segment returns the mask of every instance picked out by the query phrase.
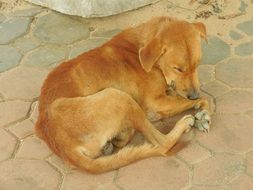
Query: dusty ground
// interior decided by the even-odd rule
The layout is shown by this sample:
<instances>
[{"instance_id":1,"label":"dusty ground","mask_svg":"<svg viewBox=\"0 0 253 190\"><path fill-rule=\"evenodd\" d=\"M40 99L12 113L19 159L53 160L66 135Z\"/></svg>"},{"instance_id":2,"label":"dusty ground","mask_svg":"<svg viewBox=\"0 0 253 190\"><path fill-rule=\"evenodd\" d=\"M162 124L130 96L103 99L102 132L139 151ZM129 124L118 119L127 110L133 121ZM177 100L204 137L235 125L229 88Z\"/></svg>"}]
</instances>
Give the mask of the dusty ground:
<instances>
[{"instance_id":1,"label":"dusty ground","mask_svg":"<svg viewBox=\"0 0 253 190\"><path fill-rule=\"evenodd\" d=\"M20 0L1 0L0 5L0 166L0 190L91 190L95 189L102 190L150 190L156 189L161 190L238 190L253 189L253 127L253 2L249 0L213 0L208 2L203 0L188 2L191 0L163 0L158 3L136 10L109 17L97 19L87 19L59 14L53 11L26 3ZM199 69L203 95L216 105L213 117L212 131L208 134L203 134L194 129L183 137L173 151L173 155L166 158L153 158L144 160L115 171L100 175L91 175L85 172L81 172L64 163L51 152L44 143L34 135L34 125L37 115L37 103L40 87L48 72L58 64L94 47L98 46L126 27L134 25L159 15L168 15L192 21L201 21L207 25L209 44L203 43L203 56L202 63ZM160 121L154 124L164 132L169 131L175 122L180 116ZM142 137L137 137L138 141Z\"/></svg>"}]
</instances>

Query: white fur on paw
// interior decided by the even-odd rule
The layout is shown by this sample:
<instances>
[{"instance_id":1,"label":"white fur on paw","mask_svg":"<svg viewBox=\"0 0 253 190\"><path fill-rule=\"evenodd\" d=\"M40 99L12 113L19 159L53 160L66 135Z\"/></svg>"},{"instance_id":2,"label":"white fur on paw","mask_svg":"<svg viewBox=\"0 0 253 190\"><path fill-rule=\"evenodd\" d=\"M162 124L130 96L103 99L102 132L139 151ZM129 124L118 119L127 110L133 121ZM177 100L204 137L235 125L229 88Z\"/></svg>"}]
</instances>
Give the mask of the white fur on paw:
<instances>
[{"instance_id":1,"label":"white fur on paw","mask_svg":"<svg viewBox=\"0 0 253 190\"><path fill-rule=\"evenodd\" d=\"M196 113L195 118L195 123L194 127L198 128L201 131L208 133L210 129L211 119L211 118L208 111L207 110L203 110L201 111Z\"/></svg>"},{"instance_id":2,"label":"white fur on paw","mask_svg":"<svg viewBox=\"0 0 253 190\"><path fill-rule=\"evenodd\" d=\"M184 122L188 125L188 127L185 132L189 132L192 126L193 128L195 121L195 120L193 116L191 115L187 115L185 116L181 119L185 121Z\"/></svg>"}]
</instances>

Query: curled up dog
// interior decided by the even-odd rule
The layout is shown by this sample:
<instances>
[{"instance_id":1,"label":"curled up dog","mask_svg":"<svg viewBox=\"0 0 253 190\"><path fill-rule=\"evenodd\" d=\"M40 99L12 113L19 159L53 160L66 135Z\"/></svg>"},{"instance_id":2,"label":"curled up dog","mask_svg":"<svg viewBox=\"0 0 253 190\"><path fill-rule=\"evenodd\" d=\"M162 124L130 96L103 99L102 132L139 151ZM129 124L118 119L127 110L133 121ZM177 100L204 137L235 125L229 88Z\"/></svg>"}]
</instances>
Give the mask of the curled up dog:
<instances>
[{"instance_id":1,"label":"curled up dog","mask_svg":"<svg viewBox=\"0 0 253 190\"><path fill-rule=\"evenodd\" d=\"M165 155L175 144L183 133L189 130L194 124L195 120L192 115L188 115L179 120L167 136L158 131L149 120L172 116L191 108L196 107L202 110L198 115L198 129L205 131L209 129L210 119L208 112L209 107L207 101L199 96L199 86L197 70L201 57L201 38L206 39L206 30L203 23L191 23L167 17L158 17L138 26L124 30L102 46L82 54L76 58L58 66L49 74L42 87L39 102L39 116L36 125L36 132L58 156L81 169L95 173L99 173L117 169L135 161L149 157ZM136 131L142 132L147 142L139 146L126 146ZM168 85L177 94L172 96L167 95ZM120 150L114 151L115 146Z\"/></svg>"}]
</instances>

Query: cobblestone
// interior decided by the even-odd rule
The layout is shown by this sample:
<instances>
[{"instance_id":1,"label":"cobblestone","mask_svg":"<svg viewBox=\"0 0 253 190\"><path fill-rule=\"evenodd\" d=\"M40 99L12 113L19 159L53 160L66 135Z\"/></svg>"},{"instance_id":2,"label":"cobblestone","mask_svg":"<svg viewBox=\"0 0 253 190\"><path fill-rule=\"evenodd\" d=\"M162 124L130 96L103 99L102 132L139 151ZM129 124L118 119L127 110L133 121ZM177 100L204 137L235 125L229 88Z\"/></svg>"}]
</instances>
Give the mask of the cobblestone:
<instances>
[{"instance_id":1,"label":"cobblestone","mask_svg":"<svg viewBox=\"0 0 253 190\"><path fill-rule=\"evenodd\" d=\"M51 43L62 44L69 44L81 39L87 39L89 36L89 30L87 24L82 23L69 17L56 13L51 13L39 18L34 33L36 37L40 38L42 41Z\"/></svg>"},{"instance_id":2,"label":"cobblestone","mask_svg":"<svg viewBox=\"0 0 253 190\"><path fill-rule=\"evenodd\" d=\"M1 23L0 26L0 34L1 32L0 39L0 44L5 44L9 43L18 37L21 36L26 33L29 27L31 21L30 18L14 18Z\"/></svg>"},{"instance_id":3,"label":"cobblestone","mask_svg":"<svg viewBox=\"0 0 253 190\"><path fill-rule=\"evenodd\" d=\"M248 0L244 0L229 4L222 8L222 14L233 15L229 10L241 11L246 14L232 19L217 19L215 14L210 18L198 20L206 25L209 43L203 42L203 57L198 69L201 86L201 95L205 96L216 108L212 116L211 130L208 134L202 133L196 129L183 135L167 157L153 157L131 164L116 171L95 175L79 170L72 165L65 162L49 150L45 143L35 135L35 125L38 115L38 98L42 83L49 71L66 59L70 59L101 45L125 28L130 27L157 15L175 15L179 18L193 20L200 1L189 4L189 0L181 0L178 4L168 1L161 1L145 8L110 17L89 19L64 15L47 9L29 4L19 7L16 1L13 8L1 6L0 21L0 171L0 189L7 190L130 190L165 190L253 190L253 143L252 139L253 133L253 63L253 26L253 19L251 13L253 9L253 4ZM154 123L158 130L164 133L168 133L182 116L193 113L191 109L174 117L161 120ZM143 143L145 137L141 135L136 135L131 145ZM13 9L12 11L3 10L6 8ZM4 0L8 3L13 1Z\"/></svg>"}]
</instances>

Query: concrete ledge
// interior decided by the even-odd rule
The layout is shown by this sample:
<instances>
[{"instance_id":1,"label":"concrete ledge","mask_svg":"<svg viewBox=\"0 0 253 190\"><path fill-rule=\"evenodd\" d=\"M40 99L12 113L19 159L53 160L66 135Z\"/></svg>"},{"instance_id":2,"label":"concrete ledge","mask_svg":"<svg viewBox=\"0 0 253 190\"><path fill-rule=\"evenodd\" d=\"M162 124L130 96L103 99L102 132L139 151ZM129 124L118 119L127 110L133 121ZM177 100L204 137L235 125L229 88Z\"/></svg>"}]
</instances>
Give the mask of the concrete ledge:
<instances>
[{"instance_id":1,"label":"concrete ledge","mask_svg":"<svg viewBox=\"0 0 253 190\"><path fill-rule=\"evenodd\" d=\"M47 7L65 14L74 15L85 17L101 17L113 15L138 8L146 5L154 3L160 1L158 0L105 0L59 0L26 0L29 2L39 5Z\"/></svg>"}]
</instances>

